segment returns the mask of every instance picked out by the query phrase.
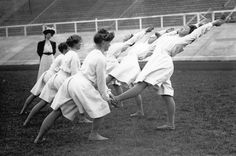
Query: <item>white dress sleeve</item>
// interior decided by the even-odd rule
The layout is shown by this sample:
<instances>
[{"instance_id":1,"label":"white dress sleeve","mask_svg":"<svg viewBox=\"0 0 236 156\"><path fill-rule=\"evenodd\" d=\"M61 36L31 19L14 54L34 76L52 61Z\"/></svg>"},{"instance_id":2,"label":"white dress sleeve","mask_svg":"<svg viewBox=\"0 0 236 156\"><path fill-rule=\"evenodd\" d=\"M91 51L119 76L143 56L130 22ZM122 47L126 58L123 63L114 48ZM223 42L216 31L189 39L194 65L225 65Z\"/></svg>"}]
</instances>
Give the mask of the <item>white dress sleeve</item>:
<instances>
[{"instance_id":1,"label":"white dress sleeve","mask_svg":"<svg viewBox=\"0 0 236 156\"><path fill-rule=\"evenodd\" d=\"M80 67L81 63L80 65L80 60L78 56L76 55L78 54L76 54L72 56L71 65L70 64L71 70L71 76L74 75L79 71Z\"/></svg>"},{"instance_id":2,"label":"white dress sleeve","mask_svg":"<svg viewBox=\"0 0 236 156\"><path fill-rule=\"evenodd\" d=\"M62 61L64 57L64 56L65 55L61 54L60 55L56 57L53 63L54 65L55 63L54 69L57 73L60 69L61 63L62 65Z\"/></svg>"},{"instance_id":3,"label":"white dress sleeve","mask_svg":"<svg viewBox=\"0 0 236 156\"><path fill-rule=\"evenodd\" d=\"M135 34L134 35L134 36L124 43L127 45L128 43L128 45L132 45L133 44L141 38L146 34L146 30L143 30Z\"/></svg>"},{"instance_id":4,"label":"white dress sleeve","mask_svg":"<svg viewBox=\"0 0 236 156\"><path fill-rule=\"evenodd\" d=\"M166 36L176 35L177 33L177 31L175 29L174 31L170 31L172 32L162 34L161 37Z\"/></svg>"},{"instance_id":5,"label":"white dress sleeve","mask_svg":"<svg viewBox=\"0 0 236 156\"><path fill-rule=\"evenodd\" d=\"M213 27L212 23L207 23L209 24L206 24L194 30L191 34L187 35L186 36L181 38L181 40L179 40L178 44L180 44L187 45L191 43L195 40L197 39L208 31Z\"/></svg>"},{"instance_id":6,"label":"white dress sleeve","mask_svg":"<svg viewBox=\"0 0 236 156\"><path fill-rule=\"evenodd\" d=\"M172 57L178 54L179 53L183 52L184 50L183 48L188 45L192 43L193 41L197 39L208 31L213 27L212 23L207 23L209 24L206 24L196 29L190 34L177 40L173 47L171 48L170 53L170 54Z\"/></svg>"},{"instance_id":7,"label":"white dress sleeve","mask_svg":"<svg viewBox=\"0 0 236 156\"><path fill-rule=\"evenodd\" d=\"M158 31L159 34L162 35L166 33L166 29Z\"/></svg>"},{"instance_id":8,"label":"white dress sleeve","mask_svg":"<svg viewBox=\"0 0 236 156\"><path fill-rule=\"evenodd\" d=\"M106 85L106 64L105 59L100 58L97 60L96 69L96 77L97 75L96 80L97 80L96 84L97 82L97 87L100 94L105 101L108 101L109 100L108 89Z\"/></svg>"}]
</instances>

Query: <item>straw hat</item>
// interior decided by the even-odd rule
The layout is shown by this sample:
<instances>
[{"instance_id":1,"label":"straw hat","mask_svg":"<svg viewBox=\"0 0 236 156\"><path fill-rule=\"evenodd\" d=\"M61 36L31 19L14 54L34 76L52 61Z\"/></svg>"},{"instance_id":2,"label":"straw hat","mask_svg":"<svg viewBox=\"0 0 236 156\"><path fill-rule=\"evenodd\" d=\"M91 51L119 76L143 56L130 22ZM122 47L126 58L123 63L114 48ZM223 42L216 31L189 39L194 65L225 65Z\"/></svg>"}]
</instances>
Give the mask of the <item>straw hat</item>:
<instances>
[{"instance_id":1,"label":"straw hat","mask_svg":"<svg viewBox=\"0 0 236 156\"><path fill-rule=\"evenodd\" d=\"M44 36L45 35L49 33L51 33L52 37L55 33L55 29L52 27L47 27L47 25L43 31Z\"/></svg>"}]
</instances>

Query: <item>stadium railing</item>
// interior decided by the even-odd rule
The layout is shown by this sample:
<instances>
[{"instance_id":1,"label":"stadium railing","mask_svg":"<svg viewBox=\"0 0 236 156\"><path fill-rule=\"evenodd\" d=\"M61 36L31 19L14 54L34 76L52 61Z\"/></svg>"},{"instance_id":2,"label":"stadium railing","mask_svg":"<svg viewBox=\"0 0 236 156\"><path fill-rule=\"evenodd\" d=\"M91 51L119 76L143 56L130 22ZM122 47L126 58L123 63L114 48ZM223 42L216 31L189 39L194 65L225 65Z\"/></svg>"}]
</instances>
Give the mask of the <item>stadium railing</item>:
<instances>
[{"instance_id":1,"label":"stadium railing","mask_svg":"<svg viewBox=\"0 0 236 156\"><path fill-rule=\"evenodd\" d=\"M105 19L86 20L82 21L61 22L53 23L46 23L34 24L18 25L6 26L0 27L0 37L23 36L40 35L45 26L53 26L55 29L57 34L69 33L86 32L96 31L101 28L106 28L106 29L118 31L118 30L137 29L142 29L151 25L155 27L159 27L161 28L165 27L180 26L187 24L196 23L200 21L203 14L207 18L211 20L218 18L223 14L227 16L227 14L231 14L231 17L234 18L236 17L236 10L218 10L220 11L196 12L185 13L171 14L161 15L149 16L135 17L127 18ZM187 21L191 21L190 23Z\"/></svg>"}]
</instances>

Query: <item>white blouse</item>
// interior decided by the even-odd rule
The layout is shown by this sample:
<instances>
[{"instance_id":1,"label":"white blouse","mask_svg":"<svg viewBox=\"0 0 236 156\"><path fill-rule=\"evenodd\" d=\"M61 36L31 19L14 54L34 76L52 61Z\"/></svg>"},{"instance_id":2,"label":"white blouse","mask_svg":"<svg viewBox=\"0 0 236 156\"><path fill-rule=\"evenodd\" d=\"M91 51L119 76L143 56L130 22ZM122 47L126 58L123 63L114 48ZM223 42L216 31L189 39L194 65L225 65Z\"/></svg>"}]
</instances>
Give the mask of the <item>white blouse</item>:
<instances>
[{"instance_id":1,"label":"white blouse","mask_svg":"<svg viewBox=\"0 0 236 156\"><path fill-rule=\"evenodd\" d=\"M139 32L134 34L135 35L128 40L124 42L120 42L112 44L107 52L107 56L106 54L108 60L111 60L116 59L121 55L122 51L123 48L127 46L132 45L138 41L143 38L143 37L146 33L146 30L143 30Z\"/></svg>"},{"instance_id":2,"label":"white blouse","mask_svg":"<svg viewBox=\"0 0 236 156\"><path fill-rule=\"evenodd\" d=\"M49 40L46 40L44 46L44 52L53 52L52 46Z\"/></svg>"},{"instance_id":3,"label":"white blouse","mask_svg":"<svg viewBox=\"0 0 236 156\"><path fill-rule=\"evenodd\" d=\"M181 37L174 31L163 35L152 44L155 44L154 54L162 52L166 53L172 57L183 51L183 48L189 44L190 44L195 40L197 39L211 29L213 25L211 24L213 23L208 23L196 29L190 34L183 37Z\"/></svg>"},{"instance_id":4,"label":"white blouse","mask_svg":"<svg viewBox=\"0 0 236 156\"><path fill-rule=\"evenodd\" d=\"M57 56L54 60L49 69L50 70L56 72L58 72L60 70L60 66L61 66L65 55L63 54L61 54Z\"/></svg>"},{"instance_id":5,"label":"white blouse","mask_svg":"<svg viewBox=\"0 0 236 156\"><path fill-rule=\"evenodd\" d=\"M71 50L70 50L65 54L61 67L59 68L63 71L72 75L75 75L79 70L81 65L80 60L78 55L75 51Z\"/></svg>"},{"instance_id":6,"label":"white blouse","mask_svg":"<svg viewBox=\"0 0 236 156\"><path fill-rule=\"evenodd\" d=\"M104 100L108 101L109 97L108 92L109 91L107 86L106 85L106 59L105 57L100 50L94 49L88 54L84 61L82 66L81 67L81 71L86 78L90 81L91 81L95 88L97 88L99 92Z\"/></svg>"}]
</instances>

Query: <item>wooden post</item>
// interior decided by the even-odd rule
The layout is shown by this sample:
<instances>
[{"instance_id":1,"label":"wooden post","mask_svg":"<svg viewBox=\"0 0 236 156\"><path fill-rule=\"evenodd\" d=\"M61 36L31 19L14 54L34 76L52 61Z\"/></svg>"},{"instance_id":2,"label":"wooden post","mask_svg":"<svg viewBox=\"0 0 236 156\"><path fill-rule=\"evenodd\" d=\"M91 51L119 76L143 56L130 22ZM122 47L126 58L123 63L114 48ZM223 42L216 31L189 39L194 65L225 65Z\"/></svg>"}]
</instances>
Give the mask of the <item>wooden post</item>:
<instances>
[{"instance_id":1,"label":"wooden post","mask_svg":"<svg viewBox=\"0 0 236 156\"><path fill-rule=\"evenodd\" d=\"M76 34L77 32L77 23L75 21L74 26L74 30Z\"/></svg>"},{"instance_id":2,"label":"wooden post","mask_svg":"<svg viewBox=\"0 0 236 156\"><path fill-rule=\"evenodd\" d=\"M118 20L116 18L115 23L115 30L118 31Z\"/></svg>"},{"instance_id":3,"label":"wooden post","mask_svg":"<svg viewBox=\"0 0 236 156\"><path fill-rule=\"evenodd\" d=\"M8 34L8 27L6 27L6 37L10 36Z\"/></svg>"},{"instance_id":4,"label":"wooden post","mask_svg":"<svg viewBox=\"0 0 236 156\"><path fill-rule=\"evenodd\" d=\"M197 23L199 23L201 19L200 18L200 13L198 13L197 16Z\"/></svg>"},{"instance_id":5,"label":"wooden post","mask_svg":"<svg viewBox=\"0 0 236 156\"><path fill-rule=\"evenodd\" d=\"M95 29L97 33L98 30L98 22L96 17L95 22Z\"/></svg>"},{"instance_id":6,"label":"wooden post","mask_svg":"<svg viewBox=\"0 0 236 156\"><path fill-rule=\"evenodd\" d=\"M215 19L215 14L216 13L212 12L212 21L216 20Z\"/></svg>"},{"instance_id":7,"label":"wooden post","mask_svg":"<svg viewBox=\"0 0 236 156\"><path fill-rule=\"evenodd\" d=\"M25 25L24 28L24 36L27 36L27 30Z\"/></svg>"},{"instance_id":8,"label":"wooden post","mask_svg":"<svg viewBox=\"0 0 236 156\"><path fill-rule=\"evenodd\" d=\"M163 28L163 16L160 17L161 23L161 28Z\"/></svg>"},{"instance_id":9,"label":"wooden post","mask_svg":"<svg viewBox=\"0 0 236 156\"><path fill-rule=\"evenodd\" d=\"M56 24L53 24L53 26L55 30L55 34L57 34L57 28Z\"/></svg>"},{"instance_id":10,"label":"wooden post","mask_svg":"<svg viewBox=\"0 0 236 156\"><path fill-rule=\"evenodd\" d=\"M183 25L186 25L186 15L184 13L183 18Z\"/></svg>"},{"instance_id":11,"label":"wooden post","mask_svg":"<svg viewBox=\"0 0 236 156\"><path fill-rule=\"evenodd\" d=\"M142 30L142 18L139 18L139 29Z\"/></svg>"}]
</instances>

